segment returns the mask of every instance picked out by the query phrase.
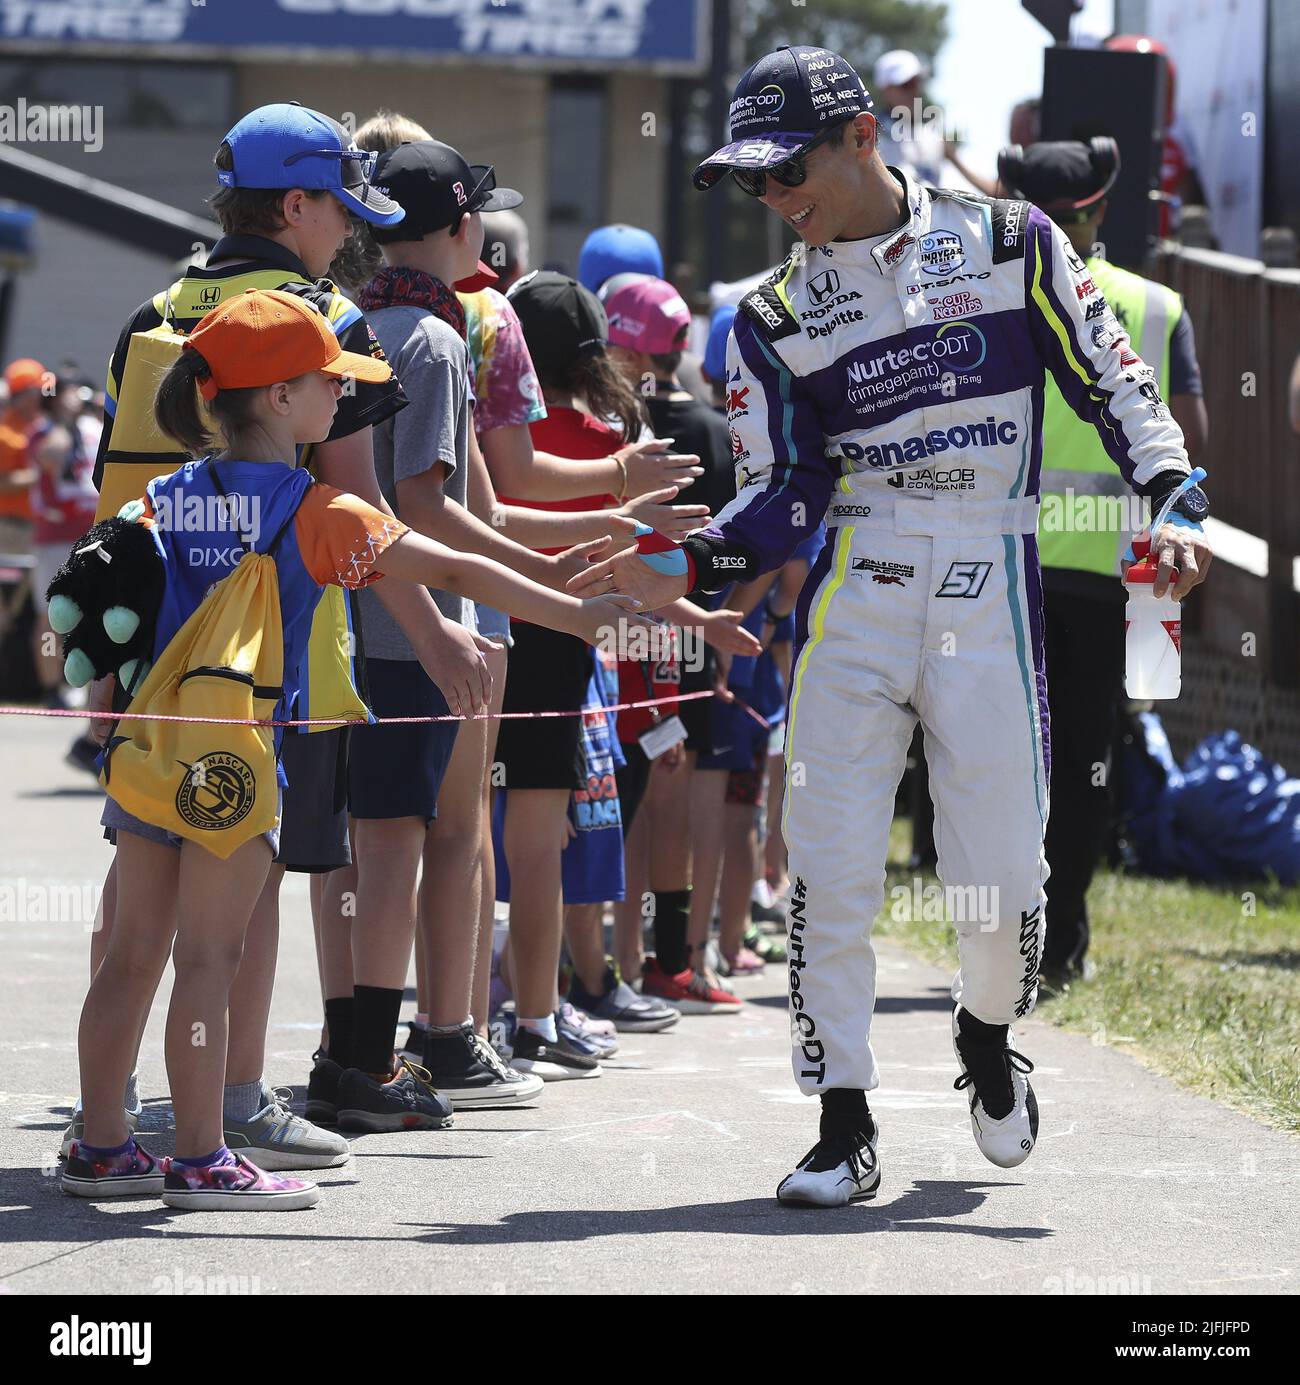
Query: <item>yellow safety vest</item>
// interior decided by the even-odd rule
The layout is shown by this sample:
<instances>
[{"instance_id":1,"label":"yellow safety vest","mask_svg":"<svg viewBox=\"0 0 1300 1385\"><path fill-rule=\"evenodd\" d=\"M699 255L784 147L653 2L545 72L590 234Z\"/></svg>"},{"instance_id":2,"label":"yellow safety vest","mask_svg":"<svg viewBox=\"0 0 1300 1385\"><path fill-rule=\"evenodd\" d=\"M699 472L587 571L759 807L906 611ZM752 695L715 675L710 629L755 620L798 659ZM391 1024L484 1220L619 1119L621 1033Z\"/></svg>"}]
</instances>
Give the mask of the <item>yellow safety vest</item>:
<instances>
[{"instance_id":1,"label":"yellow safety vest","mask_svg":"<svg viewBox=\"0 0 1300 1385\"><path fill-rule=\"evenodd\" d=\"M310 283L294 271L270 266L211 278L186 275L152 299L152 313L139 313L139 329L131 334L124 359L108 375L107 392L113 422L102 474L96 521L117 514L122 505L141 496L152 479L172 474L188 457L182 448L158 429L152 410L158 382L180 350L180 334L190 332L212 308L249 288L269 289ZM365 723L369 718L357 639L345 591L333 585L326 587L315 610L305 664L301 672L298 716L305 719L341 719ZM312 300L333 326L356 308L323 280ZM311 468L311 448L299 460ZM325 726L306 728L310 731L338 729Z\"/></svg>"},{"instance_id":2,"label":"yellow safety vest","mask_svg":"<svg viewBox=\"0 0 1300 1385\"><path fill-rule=\"evenodd\" d=\"M1042 469L1039 550L1043 567L1079 570L1119 577L1119 560L1137 526L1125 522L1132 517L1132 492L1102 445L1095 429L1075 415L1049 374L1044 389ZM1154 370L1162 396L1168 398L1170 340L1184 307L1178 293L1094 256L1087 261L1089 271L1141 359Z\"/></svg>"}]
</instances>

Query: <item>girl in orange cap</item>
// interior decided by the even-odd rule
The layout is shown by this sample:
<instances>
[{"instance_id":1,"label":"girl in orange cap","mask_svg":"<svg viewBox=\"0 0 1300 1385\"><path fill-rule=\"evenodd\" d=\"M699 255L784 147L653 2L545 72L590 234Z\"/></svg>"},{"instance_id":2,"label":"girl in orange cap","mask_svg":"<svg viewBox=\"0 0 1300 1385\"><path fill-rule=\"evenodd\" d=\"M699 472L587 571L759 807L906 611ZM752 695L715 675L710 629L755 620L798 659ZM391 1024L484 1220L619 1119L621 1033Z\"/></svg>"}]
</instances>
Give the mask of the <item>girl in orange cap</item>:
<instances>
[{"instance_id":1,"label":"girl in orange cap","mask_svg":"<svg viewBox=\"0 0 1300 1385\"><path fill-rule=\"evenodd\" d=\"M161 382L154 409L159 426L200 459L149 485L143 519L150 524L167 576L152 647L156 660L213 587L234 569L246 551L271 553L276 564L284 639L284 686L274 719L293 718L312 613L326 584L361 587L387 574L472 597L594 642L624 621L646 623L619 600L579 601L529 582L488 559L456 553L352 496L317 482L296 464L296 448L327 436L345 379L383 380L391 373L387 362L342 351L327 323L307 301L287 292L250 290L205 317ZM170 1207L286 1211L315 1204L320 1192L314 1184L265 1172L224 1146L222 1116L228 997L248 921L271 867L275 831L252 838L225 859L127 813L112 800L111 778L103 822L118 833L118 895L116 927L83 1009L79 1038L85 1138L73 1144L62 1179L65 1192L88 1197L159 1194ZM137 1145L126 1126L121 1097L152 996L170 952L176 970L165 1047L176 1125L176 1157L163 1162ZM420 1070L403 1063L392 1078L430 1096ZM225 442L224 450L208 455L213 438L199 404L201 394ZM222 496L239 524L216 527L217 499ZM180 532L169 515L188 521Z\"/></svg>"}]
</instances>

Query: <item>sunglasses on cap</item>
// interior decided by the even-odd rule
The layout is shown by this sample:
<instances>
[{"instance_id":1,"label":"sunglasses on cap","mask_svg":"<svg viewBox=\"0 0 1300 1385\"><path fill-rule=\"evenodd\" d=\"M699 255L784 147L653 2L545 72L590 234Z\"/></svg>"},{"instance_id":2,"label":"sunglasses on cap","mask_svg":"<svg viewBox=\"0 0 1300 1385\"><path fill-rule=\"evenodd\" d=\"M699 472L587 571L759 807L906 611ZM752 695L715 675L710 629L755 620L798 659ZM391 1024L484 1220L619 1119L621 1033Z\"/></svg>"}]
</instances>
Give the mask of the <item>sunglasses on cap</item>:
<instances>
[{"instance_id":1,"label":"sunglasses on cap","mask_svg":"<svg viewBox=\"0 0 1300 1385\"><path fill-rule=\"evenodd\" d=\"M766 191L766 180L769 175L784 187L797 187L804 183L807 175L806 158L813 149L839 135L848 121L842 121L830 127L805 144L774 168L766 171L735 168L729 170L732 178L745 193L752 197L761 197Z\"/></svg>"},{"instance_id":2,"label":"sunglasses on cap","mask_svg":"<svg viewBox=\"0 0 1300 1385\"><path fill-rule=\"evenodd\" d=\"M298 151L284 160L286 168L307 158L323 158L337 162L340 167L339 186L363 195L370 182L379 156L377 152L364 150L351 146L343 149L325 149Z\"/></svg>"}]
</instances>

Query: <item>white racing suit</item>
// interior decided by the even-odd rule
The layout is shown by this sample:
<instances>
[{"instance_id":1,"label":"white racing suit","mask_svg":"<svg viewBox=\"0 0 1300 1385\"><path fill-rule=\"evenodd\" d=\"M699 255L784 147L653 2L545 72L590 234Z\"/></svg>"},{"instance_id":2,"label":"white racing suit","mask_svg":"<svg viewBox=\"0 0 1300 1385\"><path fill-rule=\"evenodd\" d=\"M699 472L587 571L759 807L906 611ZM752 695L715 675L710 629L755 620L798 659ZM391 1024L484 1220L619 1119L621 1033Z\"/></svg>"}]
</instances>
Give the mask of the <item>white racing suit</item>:
<instances>
[{"instance_id":1,"label":"white racing suit","mask_svg":"<svg viewBox=\"0 0 1300 1385\"><path fill-rule=\"evenodd\" d=\"M825 515L829 539L799 598L786 749L785 829L793 888L789 919L789 975L794 1073L804 1093L878 1085L869 1035L875 996L875 958L869 934L884 897L884 867L897 787L916 721L924 726L940 877L958 935L960 966L955 994L978 1020L1007 1024L1034 1008L1043 935L1049 747L1037 526L1044 371L1049 368L1076 412L1093 423L1124 478L1141 494L1163 495L1189 472L1182 439L1152 379L1064 235L1032 205L923 188L894 172L906 188L909 220L887 236L795 251L769 281L743 299L728 348L728 405L739 493L712 525L685 539L698 588L709 591L777 569Z\"/></svg>"}]
</instances>

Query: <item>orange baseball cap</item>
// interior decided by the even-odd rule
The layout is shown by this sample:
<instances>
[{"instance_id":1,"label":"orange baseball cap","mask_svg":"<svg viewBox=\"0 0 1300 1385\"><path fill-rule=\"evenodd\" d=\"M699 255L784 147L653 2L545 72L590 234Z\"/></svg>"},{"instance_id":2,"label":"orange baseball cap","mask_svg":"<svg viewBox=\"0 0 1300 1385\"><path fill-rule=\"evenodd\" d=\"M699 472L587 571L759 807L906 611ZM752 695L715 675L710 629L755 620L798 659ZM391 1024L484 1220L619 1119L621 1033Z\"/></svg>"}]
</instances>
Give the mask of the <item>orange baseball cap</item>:
<instances>
[{"instance_id":1,"label":"orange baseball cap","mask_svg":"<svg viewBox=\"0 0 1300 1385\"><path fill-rule=\"evenodd\" d=\"M210 374L199 382L203 399L211 401L219 390L266 386L317 371L337 378L350 377L369 383L381 383L393 377L388 361L343 350L324 316L306 300L284 291L249 289L206 316L184 342L184 348L195 351L206 363Z\"/></svg>"},{"instance_id":2,"label":"orange baseball cap","mask_svg":"<svg viewBox=\"0 0 1300 1385\"><path fill-rule=\"evenodd\" d=\"M20 358L11 362L4 370L4 379L11 396L29 389L42 387L47 376L47 371L41 363L31 358Z\"/></svg>"}]
</instances>

